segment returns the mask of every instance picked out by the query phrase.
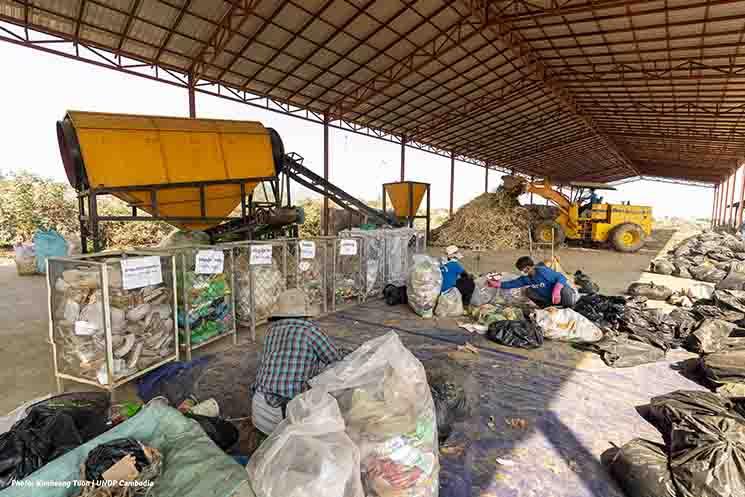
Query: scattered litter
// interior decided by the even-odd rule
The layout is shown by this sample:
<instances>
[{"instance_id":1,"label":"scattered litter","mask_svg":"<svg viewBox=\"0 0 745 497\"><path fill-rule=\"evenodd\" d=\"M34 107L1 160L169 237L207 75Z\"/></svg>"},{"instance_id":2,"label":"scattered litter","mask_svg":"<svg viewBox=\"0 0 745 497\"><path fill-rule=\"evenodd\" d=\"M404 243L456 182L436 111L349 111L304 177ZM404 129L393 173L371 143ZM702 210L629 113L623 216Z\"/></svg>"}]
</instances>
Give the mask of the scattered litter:
<instances>
[{"instance_id":1,"label":"scattered litter","mask_svg":"<svg viewBox=\"0 0 745 497\"><path fill-rule=\"evenodd\" d=\"M512 428L517 429L524 430L528 428L528 421L524 419L520 418L506 418L505 423Z\"/></svg>"},{"instance_id":2,"label":"scattered litter","mask_svg":"<svg viewBox=\"0 0 745 497\"><path fill-rule=\"evenodd\" d=\"M627 291L628 294L634 296L640 296L645 297L651 300L660 300L665 301L673 294L672 290L662 285L656 285L653 283L645 283L637 282L630 285Z\"/></svg>"},{"instance_id":3,"label":"scattered litter","mask_svg":"<svg viewBox=\"0 0 745 497\"><path fill-rule=\"evenodd\" d=\"M498 458L497 457L496 461L499 465L503 466L510 467L516 466L516 463L513 461L508 459Z\"/></svg>"},{"instance_id":4,"label":"scattered litter","mask_svg":"<svg viewBox=\"0 0 745 497\"><path fill-rule=\"evenodd\" d=\"M465 343L467 344L461 346L457 346L457 350L461 352L466 352L477 355L481 355L478 349L471 344L469 343Z\"/></svg>"},{"instance_id":5,"label":"scattered litter","mask_svg":"<svg viewBox=\"0 0 745 497\"><path fill-rule=\"evenodd\" d=\"M476 323L460 323L459 321L458 325L459 327L468 331L471 333L476 333L480 335L485 335L488 329L488 326L483 325Z\"/></svg>"}]
</instances>

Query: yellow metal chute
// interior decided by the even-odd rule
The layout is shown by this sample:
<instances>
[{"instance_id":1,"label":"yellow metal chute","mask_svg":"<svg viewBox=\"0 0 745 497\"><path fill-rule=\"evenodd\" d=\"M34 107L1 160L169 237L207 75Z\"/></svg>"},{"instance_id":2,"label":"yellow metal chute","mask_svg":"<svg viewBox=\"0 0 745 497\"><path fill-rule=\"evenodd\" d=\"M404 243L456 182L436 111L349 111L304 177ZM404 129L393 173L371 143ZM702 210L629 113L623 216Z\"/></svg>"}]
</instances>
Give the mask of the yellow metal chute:
<instances>
[{"instance_id":1,"label":"yellow metal chute","mask_svg":"<svg viewBox=\"0 0 745 497\"><path fill-rule=\"evenodd\" d=\"M415 216L419 209L421 203L427 190L428 185L424 183L408 182L400 182L396 183L389 183L384 185L385 192L391 200L394 210L395 215L400 218L410 217Z\"/></svg>"},{"instance_id":2,"label":"yellow metal chute","mask_svg":"<svg viewBox=\"0 0 745 497\"><path fill-rule=\"evenodd\" d=\"M245 183L245 193L249 194L260 181L276 178L275 155L270 130L257 122L97 113L69 111L64 121L66 131L57 130L69 179L77 189L92 188L113 188L112 194L128 203L153 215L174 218L226 218L241 203L241 190L238 180L253 180ZM171 222L182 229L204 229L216 225L219 221ZM66 157L65 149L71 149L70 128L79 148ZM75 153L79 154L79 165L72 164ZM203 213L200 200L203 194L205 200ZM135 187L156 187L139 190Z\"/></svg>"}]
</instances>

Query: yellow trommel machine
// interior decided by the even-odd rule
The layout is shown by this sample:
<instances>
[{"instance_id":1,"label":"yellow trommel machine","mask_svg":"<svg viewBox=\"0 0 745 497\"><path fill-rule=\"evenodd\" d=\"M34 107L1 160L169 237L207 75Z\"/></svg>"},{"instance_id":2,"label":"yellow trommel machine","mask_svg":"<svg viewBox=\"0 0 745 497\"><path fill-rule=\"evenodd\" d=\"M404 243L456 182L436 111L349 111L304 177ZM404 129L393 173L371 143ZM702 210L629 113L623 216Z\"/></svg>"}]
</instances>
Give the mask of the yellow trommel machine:
<instances>
[{"instance_id":1,"label":"yellow trommel machine","mask_svg":"<svg viewBox=\"0 0 745 497\"><path fill-rule=\"evenodd\" d=\"M426 183L407 181L388 183L383 185L382 204L383 212L387 212L387 198L390 198L394 214L399 223L413 228L415 219L426 219L426 233L428 238L430 229L430 184ZM424 215L418 215L422 201L426 197L426 206Z\"/></svg>"},{"instance_id":2,"label":"yellow trommel machine","mask_svg":"<svg viewBox=\"0 0 745 497\"><path fill-rule=\"evenodd\" d=\"M99 113L69 111L63 120L57 122L57 135L62 158L69 181L78 193L82 248L90 238L96 251L102 247L98 223L108 221L164 221L184 230L206 230L214 240L228 233L251 239L259 229L294 230L301 213L290 207L289 188L284 196L279 179L284 153L282 141L275 131L255 122ZM131 216L103 216L98 213L98 198L111 194L132 206ZM260 184L262 194L258 201L253 194ZM282 205L283 195L287 204Z\"/></svg>"}]
</instances>

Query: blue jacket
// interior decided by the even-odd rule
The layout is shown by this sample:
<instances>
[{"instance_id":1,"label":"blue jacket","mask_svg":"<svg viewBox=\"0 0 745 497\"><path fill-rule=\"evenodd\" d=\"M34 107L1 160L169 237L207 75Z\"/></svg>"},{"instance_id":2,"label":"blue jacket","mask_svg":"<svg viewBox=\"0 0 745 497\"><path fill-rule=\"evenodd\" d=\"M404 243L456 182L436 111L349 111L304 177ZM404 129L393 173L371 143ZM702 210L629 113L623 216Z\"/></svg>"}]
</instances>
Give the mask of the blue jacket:
<instances>
[{"instance_id":1,"label":"blue jacket","mask_svg":"<svg viewBox=\"0 0 745 497\"><path fill-rule=\"evenodd\" d=\"M542 263L535 266L535 271L533 276L523 276L513 280L501 282L501 289L511 289L525 287L531 288L548 302L551 302L552 291L557 282L567 286L567 280L565 276L549 268Z\"/></svg>"},{"instance_id":2,"label":"blue jacket","mask_svg":"<svg viewBox=\"0 0 745 497\"><path fill-rule=\"evenodd\" d=\"M456 260L451 260L441 266L442 280L442 285L441 292L444 292L456 286L456 283L460 275L466 271L461 264Z\"/></svg>"}]
</instances>

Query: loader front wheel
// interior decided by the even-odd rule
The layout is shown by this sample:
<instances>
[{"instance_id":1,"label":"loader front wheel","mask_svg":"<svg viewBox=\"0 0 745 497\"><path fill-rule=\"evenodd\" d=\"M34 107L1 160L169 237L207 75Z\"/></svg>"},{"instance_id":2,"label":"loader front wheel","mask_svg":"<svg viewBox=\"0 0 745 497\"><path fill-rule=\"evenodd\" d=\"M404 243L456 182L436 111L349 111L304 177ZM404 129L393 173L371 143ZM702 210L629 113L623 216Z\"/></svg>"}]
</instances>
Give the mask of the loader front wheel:
<instances>
[{"instance_id":1,"label":"loader front wheel","mask_svg":"<svg viewBox=\"0 0 745 497\"><path fill-rule=\"evenodd\" d=\"M558 246L564 243L566 235L562 227L554 221L547 220L539 222L533 229L533 241L542 244L550 244L553 238L554 246Z\"/></svg>"},{"instance_id":2,"label":"loader front wheel","mask_svg":"<svg viewBox=\"0 0 745 497\"><path fill-rule=\"evenodd\" d=\"M611 234L611 241L614 248L621 252L631 253L636 252L642 248L644 244L645 235L643 230L639 225L632 223L625 223L614 228Z\"/></svg>"}]
</instances>

